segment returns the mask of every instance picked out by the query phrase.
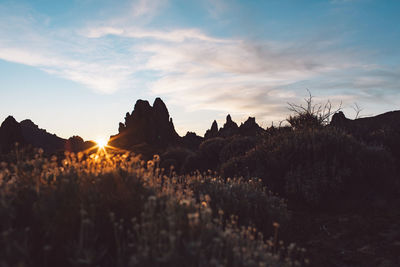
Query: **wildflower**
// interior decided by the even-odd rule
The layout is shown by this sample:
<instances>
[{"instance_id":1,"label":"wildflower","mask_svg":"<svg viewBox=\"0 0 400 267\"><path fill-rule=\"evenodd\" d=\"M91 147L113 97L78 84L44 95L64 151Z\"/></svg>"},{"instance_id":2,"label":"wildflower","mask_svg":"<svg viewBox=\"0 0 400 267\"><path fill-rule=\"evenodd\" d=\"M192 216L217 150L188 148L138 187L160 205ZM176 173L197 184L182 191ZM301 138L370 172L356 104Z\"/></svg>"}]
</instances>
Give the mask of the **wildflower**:
<instances>
[{"instance_id":1,"label":"wildflower","mask_svg":"<svg viewBox=\"0 0 400 267\"><path fill-rule=\"evenodd\" d=\"M153 161L155 162L159 162L160 160L160 156L157 154L156 153L153 157Z\"/></svg>"},{"instance_id":2,"label":"wildflower","mask_svg":"<svg viewBox=\"0 0 400 267\"><path fill-rule=\"evenodd\" d=\"M152 168L153 168L155 164L154 165L154 161L150 160L147 162L147 168L151 169Z\"/></svg>"}]
</instances>

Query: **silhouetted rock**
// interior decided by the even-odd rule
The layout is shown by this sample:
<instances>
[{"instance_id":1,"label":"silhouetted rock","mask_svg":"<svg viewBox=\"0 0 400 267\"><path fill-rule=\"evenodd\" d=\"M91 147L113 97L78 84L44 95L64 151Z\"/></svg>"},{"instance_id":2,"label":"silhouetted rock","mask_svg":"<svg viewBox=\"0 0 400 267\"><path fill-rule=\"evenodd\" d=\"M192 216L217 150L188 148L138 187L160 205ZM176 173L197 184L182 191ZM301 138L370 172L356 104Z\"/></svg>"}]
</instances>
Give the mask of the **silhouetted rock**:
<instances>
[{"instance_id":1,"label":"silhouetted rock","mask_svg":"<svg viewBox=\"0 0 400 267\"><path fill-rule=\"evenodd\" d=\"M65 145L65 149L66 151L75 152L82 151L83 149L84 144L84 140L79 136L72 136L66 141Z\"/></svg>"},{"instance_id":2,"label":"silhouetted rock","mask_svg":"<svg viewBox=\"0 0 400 267\"><path fill-rule=\"evenodd\" d=\"M180 139L179 135L176 132L172 120L169 115L167 108L164 103L160 98L156 98L152 106L150 106L149 102L145 100L138 100L135 105L134 109L131 114L127 113L125 117L125 123L119 123L119 133L111 137L110 145L119 148L131 150L135 146L139 144L145 144L162 149L175 144L179 143Z\"/></svg>"},{"instance_id":3,"label":"silhouetted rock","mask_svg":"<svg viewBox=\"0 0 400 267\"><path fill-rule=\"evenodd\" d=\"M400 111L393 111L385 113L376 116L360 118L354 120L346 118L342 111L333 115L330 125L331 126L341 129L352 135L358 139L369 144L376 145L383 145L394 155L400 160Z\"/></svg>"},{"instance_id":4,"label":"silhouetted rock","mask_svg":"<svg viewBox=\"0 0 400 267\"><path fill-rule=\"evenodd\" d=\"M19 143L20 145L24 145L26 144L26 140L24 138L22 133L21 126L12 116L8 116L5 120L1 125L0 130L0 152L3 153L7 153L11 151L15 146L15 143Z\"/></svg>"},{"instance_id":5,"label":"silhouetted rock","mask_svg":"<svg viewBox=\"0 0 400 267\"><path fill-rule=\"evenodd\" d=\"M243 123L239 127L232 119L229 113L226 118L226 121L223 127L218 130L218 126L216 121L213 122L211 129L207 130L205 134L205 139L208 139L216 137L220 137L225 138L232 137L236 135L249 136L257 136L265 133L265 130L258 125L255 121L255 117L250 117Z\"/></svg>"},{"instance_id":6,"label":"silhouetted rock","mask_svg":"<svg viewBox=\"0 0 400 267\"><path fill-rule=\"evenodd\" d=\"M238 134L239 127L238 126L235 122L233 122L230 115L228 114L226 118L226 121L223 127L219 130L218 135L220 137L230 137L235 135Z\"/></svg>"},{"instance_id":7,"label":"silhouetted rock","mask_svg":"<svg viewBox=\"0 0 400 267\"><path fill-rule=\"evenodd\" d=\"M20 122L21 127L23 136L26 141L34 147L42 148L45 152L49 153L53 153L59 151L63 151L65 144L66 140L55 135L49 133L45 130L40 128L30 120L28 119Z\"/></svg>"},{"instance_id":8,"label":"silhouetted rock","mask_svg":"<svg viewBox=\"0 0 400 267\"><path fill-rule=\"evenodd\" d=\"M239 130L239 134L245 136L257 136L265 133L265 130L258 125L255 120L255 117L249 117L245 122L240 125Z\"/></svg>"},{"instance_id":9,"label":"silhouetted rock","mask_svg":"<svg viewBox=\"0 0 400 267\"><path fill-rule=\"evenodd\" d=\"M346 118L343 112L342 111L338 111L340 112L335 113L332 117L330 125L337 127L345 127L348 122L348 121L352 121L350 119Z\"/></svg>"},{"instance_id":10,"label":"silhouetted rock","mask_svg":"<svg viewBox=\"0 0 400 267\"><path fill-rule=\"evenodd\" d=\"M85 151L89 152L96 149L96 143L92 141L85 141L79 136L71 136L65 143L65 150L67 151L76 153L81 151Z\"/></svg>"},{"instance_id":11,"label":"silhouetted rock","mask_svg":"<svg viewBox=\"0 0 400 267\"><path fill-rule=\"evenodd\" d=\"M204 139L204 138L201 137L197 135L193 132L187 132L187 134L183 137L182 138L182 142L185 147L190 149L194 151L198 149L199 146Z\"/></svg>"},{"instance_id":12,"label":"silhouetted rock","mask_svg":"<svg viewBox=\"0 0 400 267\"><path fill-rule=\"evenodd\" d=\"M214 138L212 137L217 137L218 133L218 125L216 121L217 120L214 120L210 129L206 131L205 136L204 134L205 139Z\"/></svg>"},{"instance_id":13,"label":"silhouetted rock","mask_svg":"<svg viewBox=\"0 0 400 267\"><path fill-rule=\"evenodd\" d=\"M377 131L393 131L397 132L400 131L400 111L393 111L385 113L376 116L359 118L354 120L346 118L343 112L339 112L333 115L330 125L338 128L342 128L354 135L361 136L367 136Z\"/></svg>"}]
</instances>

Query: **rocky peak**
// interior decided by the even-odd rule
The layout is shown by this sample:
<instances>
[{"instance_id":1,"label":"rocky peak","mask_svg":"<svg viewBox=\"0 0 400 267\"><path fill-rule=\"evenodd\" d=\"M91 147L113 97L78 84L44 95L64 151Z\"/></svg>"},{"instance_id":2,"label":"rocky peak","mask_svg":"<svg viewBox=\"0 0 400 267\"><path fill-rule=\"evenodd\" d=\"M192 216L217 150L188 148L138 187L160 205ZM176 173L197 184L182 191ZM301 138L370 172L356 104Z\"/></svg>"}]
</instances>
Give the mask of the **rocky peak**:
<instances>
[{"instance_id":1,"label":"rocky peak","mask_svg":"<svg viewBox=\"0 0 400 267\"><path fill-rule=\"evenodd\" d=\"M206 131L205 135L204 136L205 139L216 137L218 134L218 125L216 121L217 120L214 120L210 129Z\"/></svg>"},{"instance_id":2,"label":"rocky peak","mask_svg":"<svg viewBox=\"0 0 400 267\"><path fill-rule=\"evenodd\" d=\"M134 112L137 116L144 116L151 111L152 108L147 100L137 100L136 105L135 103L134 109L132 113L132 116Z\"/></svg>"},{"instance_id":3,"label":"rocky peak","mask_svg":"<svg viewBox=\"0 0 400 267\"><path fill-rule=\"evenodd\" d=\"M238 133L238 125L234 122L233 122L231 117L229 113L226 118L226 122L223 127L223 128L220 129L219 134L220 137L227 137L232 136Z\"/></svg>"},{"instance_id":4,"label":"rocky peak","mask_svg":"<svg viewBox=\"0 0 400 267\"><path fill-rule=\"evenodd\" d=\"M332 116L331 123L329 123L333 126L342 126L350 119L347 119L342 111L340 111L336 113Z\"/></svg>"},{"instance_id":5,"label":"rocky peak","mask_svg":"<svg viewBox=\"0 0 400 267\"><path fill-rule=\"evenodd\" d=\"M157 97L154 102L153 105L153 109L154 113L158 114L160 116L165 118L169 118L169 113L167 108L164 102L158 97ZM170 118L171 123L172 122L172 118Z\"/></svg>"},{"instance_id":6,"label":"rocky peak","mask_svg":"<svg viewBox=\"0 0 400 267\"><path fill-rule=\"evenodd\" d=\"M21 125L16 121L14 117L10 116L9 115L1 125L0 130L0 149L1 153L7 153L11 151L14 147L15 143L17 142L20 144L25 144L26 142L22 134Z\"/></svg>"},{"instance_id":7,"label":"rocky peak","mask_svg":"<svg viewBox=\"0 0 400 267\"><path fill-rule=\"evenodd\" d=\"M239 132L241 135L248 136L254 136L259 135L265 132L265 130L258 125L255 120L255 117L249 117L245 122L241 124L239 128Z\"/></svg>"},{"instance_id":8,"label":"rocky peak","mask_svg":"<svg viewBox=\"0 0 400 267\"><path fill-rule=\"evenodd\" d=\"M214 120L211 127L211 131L213 131L217 132L218 130L218 125L216 120Z\"/></svg>"},{"instance_id":9,"label":"rocky peak","mask_svg":"<svg viewBox=\"0 0 400 267\"><path fill-rule=\"evenodd\" d=\"M228 114L226 118L226 123L225 123L223 128L232 127L238 127L238 125L234 122L233 122L230 114Z\"/></svg>"},{"instance_id":10,"label":"rocky peak","mask_svg":"<svg viewBox=\"0 0 400 267\"><path fill-rule=\"evenodd\" d=\"M19 126L19 124L15 119L13 116L8 116L3 122L1 125L1 128L5 129L6 128L14 128Z\"/></svg>"},{"instance_id":11,"label":"rocky peak","mask_svg":"<svg viewBox=\"0 0 400 267\"><path fill-rule=\"evenodd\" d=\"M27 127L37 129L38 127L39 126L34 123L29 119L26 119L20 122L20 123L22 127Z\"/></svg>"},{"instance_id":12,"label":"rocky peak","mask_svg":"<svg viewBox=\"0 0 400 267\"><path fill-rule=\"evenodd\" d=\"M119 134L112 137L111 145L125 149L129 149L138 144L145 144L158 147L163 148L176 143L179 141L179 136L176 132L171 117L170 119L168 110L164 102L160 98L156 98L152 106L150 106L149 102L145 100L137 100L137 101L131 114L127 113L125 119L125 123L119 123Z\"/></svg>"}]
</instances>

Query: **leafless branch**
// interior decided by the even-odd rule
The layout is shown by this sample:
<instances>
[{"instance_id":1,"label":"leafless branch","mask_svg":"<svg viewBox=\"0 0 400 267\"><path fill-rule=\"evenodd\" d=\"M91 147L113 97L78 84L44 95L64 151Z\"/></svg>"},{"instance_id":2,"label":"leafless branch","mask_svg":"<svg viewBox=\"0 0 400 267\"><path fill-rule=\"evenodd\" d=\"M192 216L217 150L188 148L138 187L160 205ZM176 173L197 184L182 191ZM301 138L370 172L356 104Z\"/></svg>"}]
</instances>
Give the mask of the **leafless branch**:
<instances>
[{"instance_id":1,"label":"leafless branch","mask_svg":"<svg viewBox=\"0 0 400 267\"><path fill-rule=\"evenodd\" d=\"M293 124L298 124L299 122L295 122L297 117L298 119L307 118L313 119L316 124L321 125L325 125L329 123L332 116L334 114L342 109L342 101L337 109L332 109L332 104L329 99L324 105L320 103L316 104L313 103L313 97L310 91L307 89L309 95L308 98L305 98L306 105L305 106L292 103L288 103L288 109L294 113L294 116L289 117L288 122L293 126Z\"/></svg>"},{"instance_id":2,"label":"leafless branch","mask_svg":"<svg viewBox=\"0 0 400 267\"><path fill-rule=\"evenodd\" d=\"M355 112L356 112L355 119L356 119L360 118L360 114L363 109L355 102L353 106L352 107Z\"/></svg>"}]
</instances>

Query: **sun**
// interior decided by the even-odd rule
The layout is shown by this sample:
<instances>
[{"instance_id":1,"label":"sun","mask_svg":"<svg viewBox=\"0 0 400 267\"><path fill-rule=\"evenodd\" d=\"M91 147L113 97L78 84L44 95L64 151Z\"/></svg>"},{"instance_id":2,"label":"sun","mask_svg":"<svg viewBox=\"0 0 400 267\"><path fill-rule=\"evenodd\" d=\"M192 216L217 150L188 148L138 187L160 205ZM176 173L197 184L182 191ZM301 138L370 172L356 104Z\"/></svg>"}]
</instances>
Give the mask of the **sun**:
<instances>
[{"instance_id":1,"label":"sun","mask_svg":"<svg viewBox=\"0 0 400 267\"><path fill-rule=\"evenodd\" d=\"M106 138L102 137L103 138L99 138L95 140L96 143L99 149L103 149L107 146L108 142L108 140Z\"/></svg>"}]
</instances>

